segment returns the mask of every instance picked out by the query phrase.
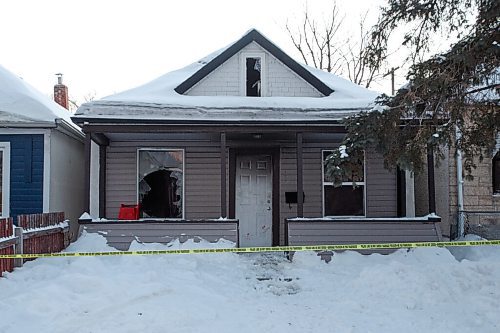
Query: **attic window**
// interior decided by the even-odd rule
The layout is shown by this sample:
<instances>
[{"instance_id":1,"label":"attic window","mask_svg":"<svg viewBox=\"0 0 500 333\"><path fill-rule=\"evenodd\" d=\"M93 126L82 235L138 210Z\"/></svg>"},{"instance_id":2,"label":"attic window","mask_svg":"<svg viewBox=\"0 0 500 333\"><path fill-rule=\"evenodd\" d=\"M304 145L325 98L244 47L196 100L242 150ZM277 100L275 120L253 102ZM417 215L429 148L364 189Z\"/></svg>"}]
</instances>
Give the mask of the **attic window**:
<instances>
[{"instance_id":1,"label":"attic window","mask_svg":"<svg viewBox=\"0 0 500 333\"><path fill-rule=\"evenodd\" d=\"M261 97L261 66L262 62L260 57L246 57L246 96L255 97Z\"/></svg>"}]
</instances>

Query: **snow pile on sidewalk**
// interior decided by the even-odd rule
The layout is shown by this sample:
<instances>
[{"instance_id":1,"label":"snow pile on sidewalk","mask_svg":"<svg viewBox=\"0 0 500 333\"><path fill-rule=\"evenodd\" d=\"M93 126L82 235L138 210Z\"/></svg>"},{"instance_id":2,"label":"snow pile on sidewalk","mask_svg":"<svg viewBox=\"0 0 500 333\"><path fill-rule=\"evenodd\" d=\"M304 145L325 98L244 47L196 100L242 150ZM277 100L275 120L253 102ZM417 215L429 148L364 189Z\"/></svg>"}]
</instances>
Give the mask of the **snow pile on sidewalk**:
<instances>
[{"instance_id":1,"label":"snow pile on sidewalk","mask_svg":"<svg viewBox=\"0 0 500 333\"><path fill-rule=\"evenodd\" d=\"M495 247L451 249L461 261L446 249L430 248L403 250L387 256L377 255L363 256L354 252L337 253L328 265L311 252L296 253L292 263L277 254L240 255L228 253L220 254L57 258L38 259L0 279L0 332L261 332L500 332L500 247ZM66 251L111 251L101 236L94 234L85 234ZM190 242L183 244L175 242L169 248L233 246L227 242L216 244ZM134 243L132 250L166 249L163 244L145 245Z\"/></svg>"}]
</instances>

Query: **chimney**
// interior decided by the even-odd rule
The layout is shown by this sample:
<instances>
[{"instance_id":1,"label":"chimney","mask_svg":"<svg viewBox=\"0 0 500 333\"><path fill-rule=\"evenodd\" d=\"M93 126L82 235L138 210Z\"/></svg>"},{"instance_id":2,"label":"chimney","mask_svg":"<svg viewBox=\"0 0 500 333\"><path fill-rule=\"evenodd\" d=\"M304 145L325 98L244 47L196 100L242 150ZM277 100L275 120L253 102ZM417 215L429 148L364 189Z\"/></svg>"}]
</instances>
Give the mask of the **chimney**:
<instances>
[{"instance_id":1,"label":"chimney","mask_svg":"<svg viewBox=\"0 0 500 333\"><path fill-rule=\"evenodd\" d=\"M54 99L56 103L67 109L69 109L69 107L68 88L62 82L62 78L63 74L61 73L56 73L58 74L54 74L57 76L58 82L54 87Z\"/></svg>"}]
</instances>

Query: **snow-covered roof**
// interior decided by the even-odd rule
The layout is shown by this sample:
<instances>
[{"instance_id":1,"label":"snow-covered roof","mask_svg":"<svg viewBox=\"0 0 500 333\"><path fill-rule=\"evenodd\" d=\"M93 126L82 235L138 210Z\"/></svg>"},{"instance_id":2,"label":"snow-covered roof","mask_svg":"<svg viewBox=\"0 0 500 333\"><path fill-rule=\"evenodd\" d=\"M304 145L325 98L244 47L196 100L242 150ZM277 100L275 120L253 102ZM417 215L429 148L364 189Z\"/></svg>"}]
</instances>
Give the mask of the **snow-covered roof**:
<instances>
[{"instance_id":1,"label":"snow-covered roof","mask_svg":"<svg viewBox=\"0 0 500 333\"><path fill-rule=\"evenodd\" d=\"M36 124L42 127L54 127L57 121L64 121L74 129L79 131L79 128L71 120L72 114L67 110L56 103L4 67L0 65L0 120L2 127L15 126L19 126L25 124Z\"/></svg>"},{"instance_id":2,"label":"snow-covered roof","mask_svg":"<svg viewBox=\"0 0 500 333\"><path fill-rule=\"evenodd\" d=\"M357 85L336 75L305 65L296 62L287 56L294 66L302 72L302 76L308 76L314 79L319 85L323 85L330 94L324 97L257 97L235 96L192 96L178 93L180 87L200 73L207 72L206 66L210 66L225 53L239 43L241 39L230 45L219 50L196 62L183 68L166 74L142 86L82 105L76 112L74 119L126 119L216 121L241 120L266 121L281 120L337 120L361 110L368 110L372 108L374 100L380 94ZM257 32L253 29L242 38L252 33L259 35L274 48L275 52L283 52Z\"/></svg>"}]
</instances>

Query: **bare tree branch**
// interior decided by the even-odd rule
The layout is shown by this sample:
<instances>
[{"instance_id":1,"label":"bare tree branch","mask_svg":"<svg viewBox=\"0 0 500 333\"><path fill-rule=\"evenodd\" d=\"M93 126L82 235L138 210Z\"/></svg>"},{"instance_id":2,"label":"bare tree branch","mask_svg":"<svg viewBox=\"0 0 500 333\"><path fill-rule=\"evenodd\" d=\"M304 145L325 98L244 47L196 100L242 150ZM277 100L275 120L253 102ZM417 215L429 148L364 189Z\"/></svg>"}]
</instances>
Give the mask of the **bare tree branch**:
<instances>
[{"instance_id":1,"label":"bare tree branch","mask_svg":"<svg viewBox=\"0 0 500 333\"><path fill-rule=\"evenodd\" d=\"M360 19L358 36L355 38L341 36L339 32L343 26L344 18L340 13L335 0L332 2L331 15L324 19L321 25L315 20L311 16L307 6L305 8L303 18L298 29L292 30L288 24L286 28L294 46L298 50L306 64L311 64L315 67L332 73L344 75L356 84L363 85L368 88L376 77L383 77L380 75L383 60L379 58L377 63L373 63L373 54L376 54L376 45L371 44L372 36L372 31L366 29L365 24L368 13L367 11Z\"/></svg>"}]
</instances>

